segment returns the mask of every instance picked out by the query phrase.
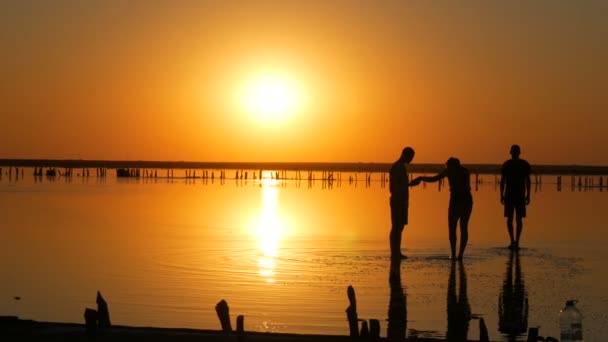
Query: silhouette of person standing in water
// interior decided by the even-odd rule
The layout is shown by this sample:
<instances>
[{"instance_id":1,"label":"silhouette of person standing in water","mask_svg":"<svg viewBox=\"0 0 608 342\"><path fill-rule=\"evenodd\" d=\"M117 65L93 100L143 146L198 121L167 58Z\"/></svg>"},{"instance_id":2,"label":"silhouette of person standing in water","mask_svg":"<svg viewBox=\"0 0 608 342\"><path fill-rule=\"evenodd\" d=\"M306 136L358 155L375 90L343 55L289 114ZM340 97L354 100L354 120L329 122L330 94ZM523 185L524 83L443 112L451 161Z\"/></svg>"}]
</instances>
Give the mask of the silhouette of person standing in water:
<instances>
[{"instance_id":1,"label":"silhouette of person standing in water","mask_svg":"<svg viewBox=\"0 0 608 342\"><path fill-rule=\"evenodd\" d=\"M391 195L390 199L391 217L390 248L391 248L391 259L396 260L404 259L407 257L401 253L401 248L402 232L404 228L408 223L409 190L409 186L419 185L419 181L410 183L406 166L411 162L415 154L414 150L410 147L405 147L399 159L391 167L389 176L390 190Z\"/></svg>"},{"instance_id":2,"label":"silhouette of person standing in water","mask_svg":"<svg viewBox=\"0 0 608 342\"><path fill-rule=\"evenodd\" d=\"M450 194L450 199L448 213L449 239L451 250L451 261L462 260L468 240L468 224L472 209L473 204L470 185L470 174L468 170L460 164L460 160L451 156L446 163L446 168L438 174L430 177L421 176L413 181L420 180L426 182L435 182L447 177L449 182ZM458 256L456 258L457 225L460 220L460 246Z\"/></svg>"},{"instance_id":3,"label":"silhouette of person standing in water","mask_svg":"<svg viewBox=\"0 0 608 342\"><path fill-rule=\"evenodd\" d=\"M501 172L500 193L500 200L504 207L504 215L507 219L507 226L510 239L509 249L518 250L521 235L523 228L523 220L526 216L526 207L530 202L530 194L531 182L530 178L531 170L530 164L525 160L519 158L521 151L519 145L512 145L510 151L512 158L503 163ZM514 235L513 220L514 212L516 221L516 231Z\"/></svg>"}]
</instances>

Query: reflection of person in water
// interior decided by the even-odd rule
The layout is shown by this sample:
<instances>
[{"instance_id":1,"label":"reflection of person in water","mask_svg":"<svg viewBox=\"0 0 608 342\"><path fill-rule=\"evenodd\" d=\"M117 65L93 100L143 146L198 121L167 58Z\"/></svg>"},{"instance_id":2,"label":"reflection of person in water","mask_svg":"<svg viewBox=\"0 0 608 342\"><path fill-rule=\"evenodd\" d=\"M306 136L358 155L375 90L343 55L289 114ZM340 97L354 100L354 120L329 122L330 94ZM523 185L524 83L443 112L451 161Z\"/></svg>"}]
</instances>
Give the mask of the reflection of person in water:
<instances>
[{"instance_id":1,"label":"reflection of person in water","mask_svg":"<svg viewBox=\"0 0 608 342\"><path fill-rule=\"evenodd\" d=\"M521 335L526 333L528 328L528 300L524 282L518 253L512 251L509 258L502 289L499 299L499 331L507 336L509 341L515 341L517 336Z\"/></svg>"},{"instance_id":2,"label":"reflection of person in water","mask_svg":"<svg viewBox=\"0 0 608 342\"><path fill-rule=\"evenodd\" d=\"M469 323L471 319L471 310L468 299L467 292L467 282L464 264L460 262L458 263L452 263L449 277L447 297L447 315L448 319L447 326L446 340L451 341L467 341ZM456 271L457 265L459 269L458 275L459 279L459 290L457 296Z\"/></svg>"},{"instance_id":3,"label":"reflection of person in water","mask_svg":"<svg viewBox=\"0 0 608 342\"><path fill-rule=\"evenodd\" d=\"M393 341L402 341L406 338L407 322L407 304L406 295L401 283L400 268L399 260L393 260L391 262L391 267L389 279L390 289L390 299L388 311L388 318L387 339Z\"/></svg>"}]
</instances>

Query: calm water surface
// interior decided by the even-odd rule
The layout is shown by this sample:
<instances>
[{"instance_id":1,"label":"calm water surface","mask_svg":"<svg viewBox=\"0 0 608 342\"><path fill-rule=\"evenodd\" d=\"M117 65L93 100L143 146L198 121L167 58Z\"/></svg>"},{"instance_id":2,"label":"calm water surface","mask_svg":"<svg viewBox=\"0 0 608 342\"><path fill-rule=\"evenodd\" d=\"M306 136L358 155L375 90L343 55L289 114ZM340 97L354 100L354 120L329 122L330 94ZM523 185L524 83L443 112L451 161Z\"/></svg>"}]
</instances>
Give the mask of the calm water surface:
<instances>
[{"instance_id":1,"label":"calm water surface","mask_svg":"<svg viewBox=\"0 0 608 342\"><path fill-rule=\"evenodd\" d=\"M577 299L584 318L585 341L602 341L608 334L608 289L605 263L608 258L608 191L570 189L569 182L558 192L553 178L545 177L532 196L522 238L523 249L515 256L506 249L508 238L494 176L488 176L475 192L466 259L460 266L448 261L447 218L448 191L430 183L411 190L410 223L405 229L403 245L408 258L390 278L388 239L390 224L387 189L377 173L367 185L362 174L356 174L360 182L348 183L348 173L330 187L322 182L265 180L261 181L161 179L115 179L113 172L105 179L79 177L36 180L28 168L22 177L9 179L6 173L0 180L0 209L2 237L0 241L0 315L16 315L28 319L64 322L83 322L84 307L95 307L96 290L100 290L108 302L113 323L121 325L220 329L214 307L222 298L228 302L232 318L245 314L245 330L348 335L346 289L350 284L356 289L359 318L380 320L382 336L386 336L388 326L422 336L468 335L470 339L479 339L478 317L484 318L492 340L507 340L518 333L512 326L540 326L540 334L558 337L558 314L567 299Z\"/></svg>"}]
</instances>

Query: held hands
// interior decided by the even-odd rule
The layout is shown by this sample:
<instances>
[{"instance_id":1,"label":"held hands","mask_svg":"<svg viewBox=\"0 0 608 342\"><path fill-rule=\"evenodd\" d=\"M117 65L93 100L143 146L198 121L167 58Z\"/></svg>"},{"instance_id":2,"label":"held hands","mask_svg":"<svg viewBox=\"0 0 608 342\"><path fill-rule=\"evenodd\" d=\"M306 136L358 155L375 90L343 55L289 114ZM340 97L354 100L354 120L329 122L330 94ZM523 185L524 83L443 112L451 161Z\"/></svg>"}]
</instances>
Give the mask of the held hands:
<instances>
[{"instance_id":1,"label":"held hands","mask_svg":"<svg viewBox=\"0 0 608 342\"><path fill-rule=\"evenodd\" d=\"M420 184L422 180L420 179L422 178L418 177L414 179L410 182L409 181L409 186L416 186Z\"/></svg>"}]
</instances>

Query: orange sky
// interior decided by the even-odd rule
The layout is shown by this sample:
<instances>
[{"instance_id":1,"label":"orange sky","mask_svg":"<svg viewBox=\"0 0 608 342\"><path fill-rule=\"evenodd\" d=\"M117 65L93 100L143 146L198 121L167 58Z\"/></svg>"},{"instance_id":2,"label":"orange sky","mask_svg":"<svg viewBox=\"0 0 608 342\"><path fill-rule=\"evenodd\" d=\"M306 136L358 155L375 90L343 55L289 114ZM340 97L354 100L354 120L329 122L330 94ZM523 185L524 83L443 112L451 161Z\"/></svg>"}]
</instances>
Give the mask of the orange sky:
<instances>
[{"instance_id":1,"label":"orange sky","mask_svg":"<svg viewBox=\"0 0 608 342\"><path fill-rule=\"evenodd\" d=\"M608 165L608 64L608 1L451 2L425 1L55 1L6 0L0 4L0 158L56 158L215 161L262 161L393 162L406 144L417 149L416 162L442 162L452 155L467 163L498 163L507 159L510 144L522 145L522 157L534 164L577 164ZM303 99L295 114L274 123L246 115L240 107L239 90L247 79L266 72L281 72L297 82Z\"/></svg>"}]
</instances>

